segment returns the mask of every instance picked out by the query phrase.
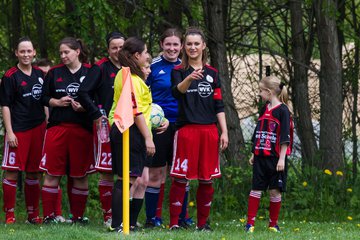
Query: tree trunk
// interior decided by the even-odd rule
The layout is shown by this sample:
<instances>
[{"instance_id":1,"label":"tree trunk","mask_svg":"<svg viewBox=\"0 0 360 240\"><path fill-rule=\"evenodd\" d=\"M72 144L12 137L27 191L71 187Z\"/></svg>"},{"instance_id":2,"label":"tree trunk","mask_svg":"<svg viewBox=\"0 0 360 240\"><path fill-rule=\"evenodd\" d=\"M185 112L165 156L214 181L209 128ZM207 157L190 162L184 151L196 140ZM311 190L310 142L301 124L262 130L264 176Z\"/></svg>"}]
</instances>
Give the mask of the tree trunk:
<instances>
[{"instance_id":1,"label":"tree trunk","mask_svg":"<svg viewBox=\"0 0 360 240\"><path fill-rule=\"evenodd\" d=\"M230 143L228 150L225 151L226 160L232 165L236 166L244 166L247 162L241 150L245 148L244 140L240 125L238 114L236 110L231 89L231 79L229 79L228 61L226 53L226 48L224 40L225 36L224 21L227 20L223 18L224 14L223 10L224 8L223 1L219 0L203 0L203 6L205 18L206 28L208 35L208 48L210 53L212 65L218 69L220 78L222 82L222 94L224 103Z\"/></svg>"},{"instance_id":2,"label":"tree trunk","mask_svg":"<svg viewBox=\"0 0 360 240\"><path fill-rule=\"evenodd\" d=\"M65 29L67 36L76 37L76 32L77 26L81 26L81 24L80 22L76 22L76 7L74 1L70 0L65 0L65 4L66 22L66 27Z\"/></svg>"},{"instance_id":3,"label":"tree trunk","mask_svg":"<svg viewBox=\"0 0 360 240\"><path fill-rule=\"evenodd\" d=\"M136 6L140 4L140 0L135 0L133 1L125 1L125 4L124 15L126 19L136 19L134 18ZM142 36L142 31L141 31L143 28L142 23L133 21L125 30L125 34L128 36L138 36L138 37Z\"/></svg>"},{"instance_id":4,"label":"tree trunk","mask_svg":"<svg viewBox=\"0 0 360 240\"><path fill-rule=\"evenodd\" d=\"M303 164L309 166L313 166L317 150L317 145L312 122L311 111L308 92L308 80L307 76L308 72L304 65L306 65L306 48L304 40L303 15L302 5L301 1L295 0L289 0L289 6L291 18L292 54L295 61L293 64L294 67L292 87L293 88L292 95L294 107L297 112L295 113L297 126L297 132L301 142L303 159ZM302 65L298 64L299 62L304 64Z\"/></svg>"},{"instance_id":5,"label":"tree trunk","mask_svg":"<svg viewBox=\"0 0 360 240\"><path fill-rule=\"evenodd\" d=\"M93 15L89 14L88 19L90 32L94 34L93 38L91 39L90 46L91 52L90 50L89 58L89 62L92 64L94 64L96 56L100 55L99 54L98 49L98 43L101 41L98 36L100 35L96 34L96 28L95 24L94 17ZM91 11L96 11L96 9L88 9Z\"/></svg>"},{"instance_id":6,"label":"tree trunk","mask_svg":"<svg viewBox=\"0 0 360 240\"><path fill-rule=\"evenodd\" d=\"M321 168L328 168L332 170L343 168L342 141L342 67L339 50L340 46L338 41L337 28L334 11L337 7L334 0L315 0L314 3L315 13L317 25L317 30L320 54L321 65L319 77L320 79L320 101L321 105L320 116L320 144L321 160L317 166Z\"/></svg>"},{"instance_id":7,"label":"tree trunk","mask_svg":"<svg viewBox=\"0 0 360 240\"><path fill-rule=\"evenodd\" d=\"M262 54L263 56L262 49L262 29L261 20L262 16L261 9L257 9L257 19L256 30L257 40L258 50L259 68L259 79L260 81L263 77L263 63Z\"/></svg>"},{"instance_id":8,"label":"tree trunk","mask_svg":"<svg viewBox=\"0 0 360 240\"><path fill-rule=\"evenodd\" d=\"M160 10L159 8L160 16L163 16L164 20L165 21L161 21L158 28L159 32L160 33L164 32L167 28L174 27L176 27L180 29L182 28L182 15L184 3L184 0L169 0L167 5L160 5Z\"/></svg>"},{"instance_id":9,"label":"tree trunk","mask_svg":"<svg viewBox=\"0 0 360 240\"><path fill-rule=\"evenodd\" d=\"M48 58L46 36L44 16L45 11L44 10L44 1L36 0L34 2L34 16L36 23L36 27L38 38L38 44L40 56L43 58Z\"/></svg>"},{"instance_id":10,"label":"tree trunk","mask_svg":"<svg viewBox=\"0 0 360 240\"><path fill-rule=\"evenodd\" d=\"M12 8L11 25L11 29L10 46L11 52L10 59L15 59L14 51L17 46L16 46L19 39L21 35L21 1L19 0L13 0L12 3Z\"/></svg>"},{"instance_id":11,"label":"tree trunk","mask_svg":"<svg viewBox=\"0 0 360 240\"><path fill-rule=\"evenodd\" d=\"M187 17L189 27L190 26L198 26L199 24L197 20L196 20L192 14L191 10L190 8L193 2L192 0L184 0L183 11L185 16Z\"/></svg>"},{"instance_id":12,"label":"tree trunk","mask_svg":"<svg viewBox=\"0 0 360 240\"><path fill-rule=\"evenodd\" d=\"M355 40L355 45L354 62L352 80L352 84L351 88L352 90L353 102L351 114L351 124L352 142L353 146L352 151L352 164L353 182L355 183L357 176L357 171L358 171L357 167L359 159L358 154L358 149L357 145L358 145L357 133L356 128L358 120L358 110L357 112L358 105L359 83L359 77L360 63L359 59L360 55L360 50L359 41ZM359 24L357 18L356 9L354 0L351 1L352 6L351 11L353 23L352 25L357 37L360 33Z\"/></svg>"}]
</instances>

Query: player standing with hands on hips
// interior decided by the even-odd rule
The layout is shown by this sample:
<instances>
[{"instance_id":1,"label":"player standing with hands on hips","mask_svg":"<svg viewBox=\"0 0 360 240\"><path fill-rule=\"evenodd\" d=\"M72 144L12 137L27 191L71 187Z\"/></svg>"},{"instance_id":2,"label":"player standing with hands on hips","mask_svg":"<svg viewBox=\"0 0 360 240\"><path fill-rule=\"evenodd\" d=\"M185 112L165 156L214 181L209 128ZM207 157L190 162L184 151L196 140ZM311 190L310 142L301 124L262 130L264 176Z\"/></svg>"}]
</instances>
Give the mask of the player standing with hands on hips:
<instances>
[{"instance_id":1,"label":"player standing with hands on hips","mask_svg":"<svg viewBox=\"0 0 360 240\"><path fill-rule=\"evenodd\" d=\"M274 76L267 76L260 81L259 85L261 98L266 104L261 110L252 140L253 144L252 150L253 154L249 161L253 168L252 190L249 195L248 204L248 210L247 223L245 227L245 232L254 232L254 228L255 220L261 197L262 191L269 189L270 198L269 217L269 231L280 232L280 228L277 224L279 214L281 206L281 192L286 191L287 165L287 155L290 155L292 142L293 130L293 125L290 111L287 105L288 101L288 94L286 86L280 80Z\"/></svg>"},{"instance_id":2,"label":"player standing with hands on hips","mask_svg":"<svg viewBox=\"0 0 360 240\"><path fill-rule=\"evenodd\" d=\"M26 172L25 187L25 199L28 216L27 223L40 224L42 221L39 215L39 200L40 196L39 173L39 165L41 158L42 145L45 132L45 112L40 100L44 81L44 73L38 67L32 67L32 62L36 52L30 39L26 37L22 37L18 42L15 53L18 60L18 64L7 71L2 80L0 90L0 103L2 107L3 118L6 131L2 167L5 171L2 185L3 189L3 196L6 224L11 224L15 223L15 218L14 211L16 199L16 192L18 173L20 171Z\"/></svg>"},{"instance_id":3,"label":"player standing with hands on hips","mask_svg":"<svg viewBox=\"0 0 360 240\"><path fill-rule=\"evenodd\" d=\"M197 229L203 231L211 231L208 221L212 199L213 199L214 189L212 185L212 179L221 177L220 167L219 148L222 150L226 149L228 145L228 138L226 122L221 92L221 87L218 70L206 64L207 59L205 37L203 33L200 29L191 27L186 30L185 37L182 62L181 65L175 67L172 72L172 90L174 97L178 99L179 110L176 125L178 129L175 135L174 146L174 156L170 175L175 178L171 184L169 201L170 207L170 230L179 229L178 220L182 207L184 198L185 190L188 180L198 180L199 184L196 195L197 207ZM217 123L221 131L220 138L218 134Z\"/></svg>"}]
</instances>

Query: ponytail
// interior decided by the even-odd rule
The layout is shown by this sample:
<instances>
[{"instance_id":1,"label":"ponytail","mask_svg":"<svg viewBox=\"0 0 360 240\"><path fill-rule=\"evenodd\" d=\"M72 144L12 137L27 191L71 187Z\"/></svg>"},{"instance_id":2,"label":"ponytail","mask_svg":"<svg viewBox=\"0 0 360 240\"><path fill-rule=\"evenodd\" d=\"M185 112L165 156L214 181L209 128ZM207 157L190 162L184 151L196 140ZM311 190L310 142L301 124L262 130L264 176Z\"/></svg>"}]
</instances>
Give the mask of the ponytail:
<instances>
[{"instance_id":1,"label":"ponytail","mask_svg":"<svg viewBox=\"0 0 360 240\"><path fill-rule=\"evenodd\" d=\"M87 63L88 61L88 57L89 51L84 43L82 39L79 38L77 39L73 37L65 37L60 41L59 45L65 44L66 45L70 48L74 50L80 50L79 59L79 61L83 63Z\"/></svg>"},{"instance_id":2,"label":"ponytail","mask_svg":"<svg viewBox=\"0 0 360 240\"><path fill-rule=\"evenodd\" d=\"M136 74L144 80L145 80L145 75L141 68L138 64L134 58L134 54L137 53L142 53L145 49L145 42L142 40L136 37L129 37L124 43L123 48L119 51L118 58L120 65L125 67L129 67L132 74Z\"/></svg>"},{"instance_id":3,"label":"ponytail","mask_svg":"<svg viewBox=\"0 0 360 240\"><path fill-rule=\"evenodd\" d=\"M277 77L270 75L272 76L267 76L263 78L260 82L264 85L265 88L269 89L275 93L280 101L288 106L290 111L291 111L290 107L289 106L289 97L287 88L284 82L281 82Z\"/></svg>"}]
</instances>

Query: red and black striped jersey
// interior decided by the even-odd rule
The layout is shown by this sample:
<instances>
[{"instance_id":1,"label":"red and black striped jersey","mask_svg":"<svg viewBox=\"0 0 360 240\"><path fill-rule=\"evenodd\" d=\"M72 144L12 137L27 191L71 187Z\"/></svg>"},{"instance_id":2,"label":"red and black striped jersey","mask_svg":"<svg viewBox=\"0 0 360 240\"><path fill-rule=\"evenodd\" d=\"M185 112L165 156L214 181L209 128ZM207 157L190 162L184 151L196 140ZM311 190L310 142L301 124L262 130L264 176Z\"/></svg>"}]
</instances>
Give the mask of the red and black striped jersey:
<instances>
[{"instance_id":1,"label":"red and black striped jersey","mask_svg":"<svg viewBox=\"0 0 360 240\"><path fill-rule=\"evenodd\" d=\"M279 157L281 144L288 144L287 155L290 155L291 151L292 144L293 138L293 123L290 112L288 108L285 104L280 104L269 110L267 103L260 112L260 116L257 123L253 136L252 140L253 144L253 151L254 155L258 156L273 157Z\"/></svg>"},{"instance_id":2,"label":"red and black striped jersey","mask_svg":"<svg viewBox=\"0 0 360 240\"><path fill-rule=\"evenodd\" d=\"M218 70L208 65L203 66L203 79L193 81L187 90L185 94L181 93L176 86L195 70L190 65L189 69L184 69L180 64L172 70L171 78L172 86L172 94L178 101L178 117L175 124L180 127L186 124L211 124L217 122L217 113L224 112L224 106L221 91L221 83L219 77Z\"/></svg>"},{"instance_id":3,"label":"red and black striped jersey","mask_svg":"<svg viewBox=\"0 0 360 240\"><path fill-rule=\"evenodd\" d=\"M45 105L49 106L49 102L51 98L59 99L65 96L69 96L78 102L78 90L90 68L90 64L82 64L81 68L75 73L71 73L69 69L64 64L60 64L50 69L45 78L44 88L42 100ZM88 117L86 112L78 112L74 111L71 105L67 107L52 107L50 111L49 122L48 127L49 127L63 123L74 123L82 125L85 128L92 131L92 121Z\"/></svg>"},{"instance_id":4,"label":"red and black striped jersey","mask_svg":"<svg viewBox=\"0 0 360 240\"><path fill-rule=\"evenodd\" d=\"M78 96L79 94L79 101L86 110L92 120L99 118L101 114L97 106L102 104L102 107L106 112L108 116L113 102L114 88L114 80L117 73L120 69L115 66L110 60L109 58L103 58L95 63L89 71L79 89Z\"/></svg>"},{"instance_id":5,"label":"red and black striped jersey","mask_svg":"<svg viewBox=\"0 0 360 240\"><path fill-rule=\"evenodd\" d=\"M18 67L12 67L6 72L1 81L0 94L0 102L1 106L7 106L10 110L12 127L14 132L29 130L41 124L45 119L44 107L40 101L43 89L44 77L42 70L36 67L32 67L31 76L27 75L21 71Z\"/></svg>"}]
</instances>

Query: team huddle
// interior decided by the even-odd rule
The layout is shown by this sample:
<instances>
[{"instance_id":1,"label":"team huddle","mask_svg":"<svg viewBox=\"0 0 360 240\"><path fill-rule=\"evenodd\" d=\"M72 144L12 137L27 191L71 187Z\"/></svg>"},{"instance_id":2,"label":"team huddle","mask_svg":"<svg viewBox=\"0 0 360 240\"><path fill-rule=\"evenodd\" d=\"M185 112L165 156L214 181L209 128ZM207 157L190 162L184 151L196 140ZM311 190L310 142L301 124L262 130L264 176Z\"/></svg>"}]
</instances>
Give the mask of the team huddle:
<instances>
[{"instance_id":1,"label":"team huddle","mask_svg":"<svg viewBox=\"0 0 360 240\"><path fill-rule=\"evenodd\" d=\"M221 177L219 153L227 148L229 143L220 79L218 70L207 64L206 43L204 34L199 28L189 27L184 35L179 29L170 28L163 32L160 38L161 54L152 60L147 51L146 43L138 37L127 37L119 32L110 32L106 38L108 55L91 66L87 62L88 51L82 40L69 37L62 39L59 44L60 64L49 68L50 63L35 62L36 51L30 39L26 37L20 39L14 52L19 62L4 74L0 88L0 102L6 131L2 167L4 171L3 185L3 198L6 224L16 223L15 214L16 192L19 171L25 172L25 202L28 215L27 224L54 224L59 222L86 223L90 220L84 216L88 195L88 174L96 172L100 174L98 188L104 223L110 231L122 232L123 174L123 134L117 121L116 111L122 108L119 100L123 91L125 78L131 73L133 94L131 99L134 123L129 129L130 137L130 230L135 231L139 226L138 217L145 200L146 221L143 227L150 228L162 226L163 222L162 214L165 182L170 171L171 186L169 192L170 230L190 227L194 222L187 212L187 206L190 180L198 180L196 199L197 212L196 229L202 231L211 231L209 216L214 193L213 179ZM270 230L280 232L277 222L281 204L281 192L286 190L287 156L291 152L292 124L290 111L287 105L288 97L286 87L273 75L260 80L260 96L266 104L262 110L253 137L253 155L249 161L253 168L253 185L249 196L248 219L245 229L248 233L253 231L262 191L270 190ZM70 216L67 220L62 216L61 207L62 190L59 186L62 176L66 176ZM161 106L165 116L157 126L151 123L152 106ZM43 216L40 216L40 198Z\"/></svg>"}]
</instances>

